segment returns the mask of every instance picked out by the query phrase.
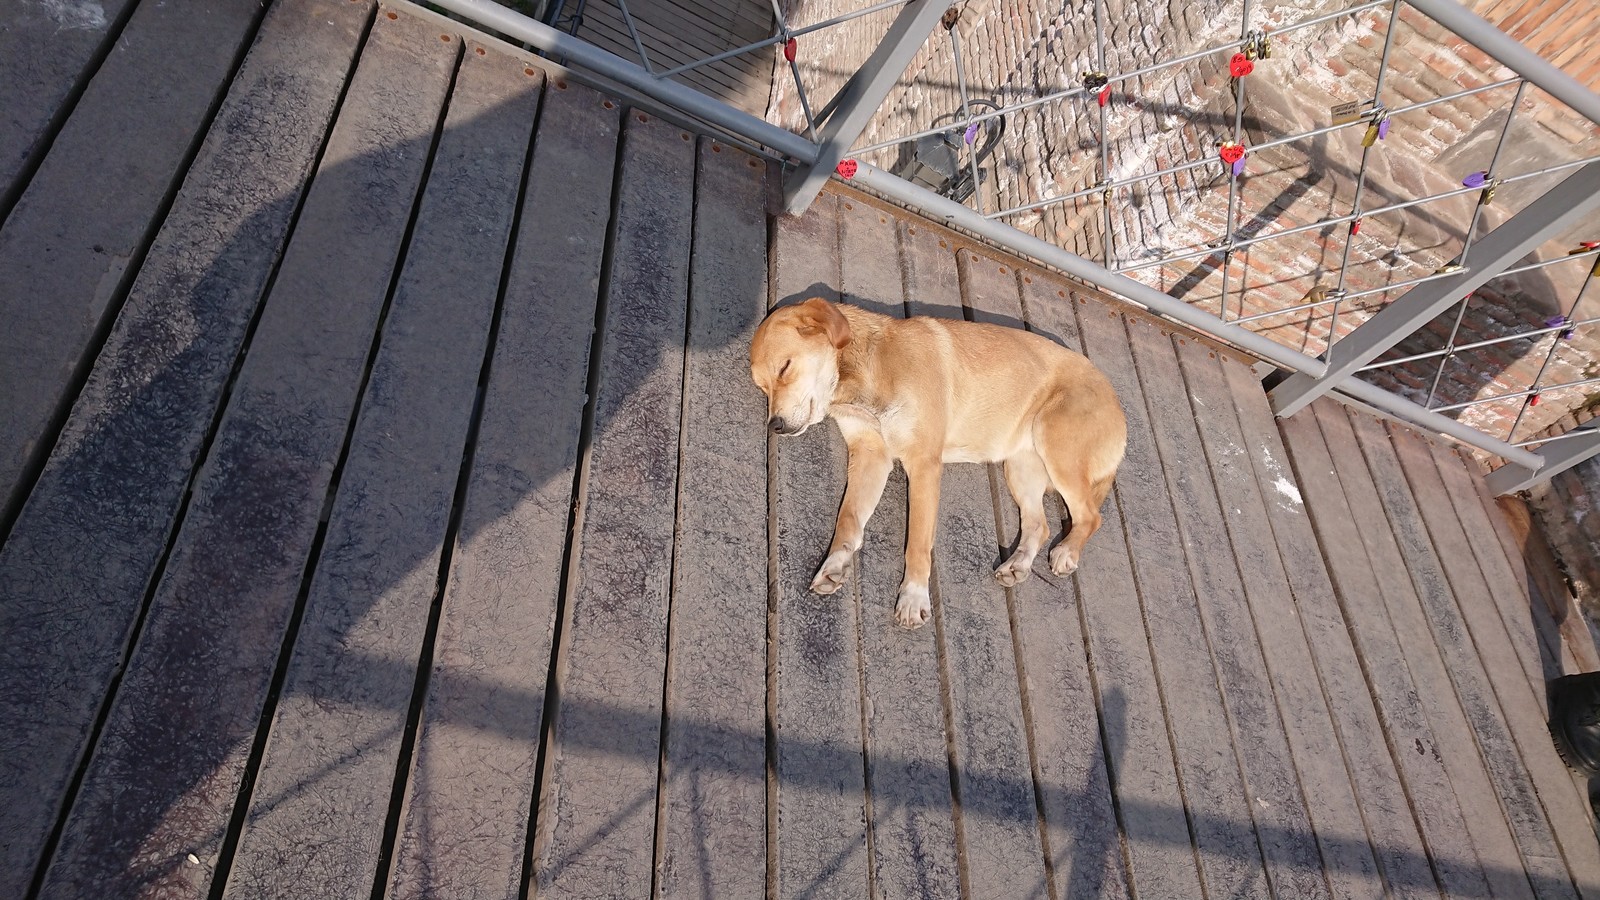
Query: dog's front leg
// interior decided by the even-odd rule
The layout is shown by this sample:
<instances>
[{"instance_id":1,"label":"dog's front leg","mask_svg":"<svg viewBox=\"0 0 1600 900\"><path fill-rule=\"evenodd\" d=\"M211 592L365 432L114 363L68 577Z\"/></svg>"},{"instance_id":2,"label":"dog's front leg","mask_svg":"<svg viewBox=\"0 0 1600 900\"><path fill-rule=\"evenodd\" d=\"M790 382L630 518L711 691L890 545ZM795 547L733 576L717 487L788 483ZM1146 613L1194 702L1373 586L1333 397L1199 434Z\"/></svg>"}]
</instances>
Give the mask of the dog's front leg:
<instances>
[{"instance_id":1,"label":"dog's front leg","mask_svg":"<svg viewBox=\"0 0 1600 900\"><path fill-rule=\"evenodd\" d=\"M908 523L904 574L895 609L895 623L907 628L919 628L932 615L929 586L932 550L935 536L943 462L938 457L922 458L909 456L901 460L907 472L909 492Z\"/></svg>"},{"instance_id":2,"label":"dog's front leg","mask_svg":"<svg viewBox=\"0 0 1600 900\"><path fill-rule=\"evenodd\" d=\"M862 546L865 526L880 500L893 464L881 435L876 428L841 416L838 420L847 443L849 460L846 490L828 554L809 588L817 594L827 595L836 592L843 585L851 557Z\"/></svg>"}]
</instances>

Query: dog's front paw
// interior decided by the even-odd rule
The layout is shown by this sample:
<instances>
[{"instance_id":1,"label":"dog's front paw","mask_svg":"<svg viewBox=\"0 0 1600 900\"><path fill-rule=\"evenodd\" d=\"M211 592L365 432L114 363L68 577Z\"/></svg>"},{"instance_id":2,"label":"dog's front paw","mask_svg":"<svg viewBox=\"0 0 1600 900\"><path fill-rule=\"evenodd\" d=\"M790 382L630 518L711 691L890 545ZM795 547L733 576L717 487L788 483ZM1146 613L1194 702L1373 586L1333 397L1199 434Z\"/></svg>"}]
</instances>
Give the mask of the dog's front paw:
<instances>
[{"instance_id":1,"label":"dog's front paw","mask_svg":"<svg viewBox=\"0 0 1600 900\"><path fill-rule=\"evenodd\" d=\"M920 628L931 616L931 602L928 588L924 585L907 585L902 587L896 604L894 616L896 624L908 629Z\"/></svg>"},{"instance_id":2,"label":"dog's front paw","mask_svg":"<svg viewBox=\"0 0 1600 900\"><path fill-rule=\"evenodd\" d=\"M819 569L810 586L812 592L821 595L830 595L838 591L845 584L851 552L842 550L830 554Z\"/></svg>"}]
</instances>

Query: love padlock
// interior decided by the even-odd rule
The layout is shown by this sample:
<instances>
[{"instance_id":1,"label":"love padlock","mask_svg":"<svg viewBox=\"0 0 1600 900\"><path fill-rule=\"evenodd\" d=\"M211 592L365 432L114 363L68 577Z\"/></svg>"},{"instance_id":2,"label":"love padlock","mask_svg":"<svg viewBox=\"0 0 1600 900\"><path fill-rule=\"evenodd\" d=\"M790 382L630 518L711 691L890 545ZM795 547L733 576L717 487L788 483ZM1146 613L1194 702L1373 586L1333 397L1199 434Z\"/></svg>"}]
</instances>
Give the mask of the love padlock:
<instances>
[{"instance_id":1,"label":"love padlock","mask_svg":"<svg viewBox=\"0 0 1600 900\"><path fill-rule=\"evenodd\" d=\"M851 179L857 174L858 168L857 162L853 159L844 159L839 162L836 167L836 172L842 177L846 179Z\"/></svg>"},{"instance_id":2,"label":"love padlock","mask_svg":"<svg viewBox=\"0 0 1600 900\"><path fill-rule=\"evenodd\" d=\"M1361 146L1368 148L1372 147L1378 139L1380 130L1378 123L1373 123L1368 125L1361 142Z\"/></svg>"},{"instance_id":3,"label":"love padlock","mask_svg":"<svg viewBox=\"0 0 1600 900\"><path fill-rule=\"evenodd\" d=\"M1230 74L1236 78L1243 77L1250 74L1253 70L1253 63L1244 52L1234 53L1230 60L1229 66Z\"/></svg>"},{"instance_id":4,"label":"love padlock","mask_svg":"<svg viewBox=\"0 0 1600 900\"><path fill-rule=\"evenodd\" d=\"M1111 86L1108 84L1100 89L1098 96L1098 100L1099 106L1104 107L1107 105L1111 92Z\"/></svg>"},{"instance_id":5,"label":"love padlock","mask_svg":"<svg viewBox=\"0 0 1600 900\"><path fill-rule=\"evenodd\" d=\"M797 51L797 39L791 38L784 43L784 56L787 61L792 62L796 61Z\"/></svg>"},{"instance_id":6,"label":"love padlock","mask_svg":"<svg viewBox=\"0 0 1600 900\"><path fill-rule=\"evenodd\" d=\"M1219 155L1222 161L1232 166L1242 160L1245 154L1245 149L1243 145L1235 143L1230 142L1221 144L1219 150Z\"/></svg>"}]
</instances>

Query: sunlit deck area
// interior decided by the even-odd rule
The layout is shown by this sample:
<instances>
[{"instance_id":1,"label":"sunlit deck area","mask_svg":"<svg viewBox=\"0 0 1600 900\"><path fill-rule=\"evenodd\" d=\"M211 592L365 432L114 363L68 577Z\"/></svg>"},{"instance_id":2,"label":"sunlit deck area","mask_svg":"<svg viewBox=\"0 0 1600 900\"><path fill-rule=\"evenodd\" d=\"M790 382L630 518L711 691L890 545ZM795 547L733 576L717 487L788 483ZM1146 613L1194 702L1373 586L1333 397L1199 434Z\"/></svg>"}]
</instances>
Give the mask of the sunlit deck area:
<instances>
[{"instance_id":1,"label":"sunlit deck area","mask_svg":"<svg viewBox=\"0 0 1600 900\"><path fill-rule=\"evenodd\" d=\"M1535 533L1483 489L1477 464L1450 447L1330 401L1275 422L1250 359L836 183L800 218L772 214L776 166L655 111L601 93L553 65L402 2L287 0L181 4L147 1L102 23L110 43L82 56L70 90L38 91L35 135L0 132L21 162L0 173L0 491L0 898L542 897L1600 897L1600 850L1586 793L1558 759L1545 728L1545 680L1598 665ZM915 632L891 623L905 525L905 478L893 475L847 589L824 599L805 590L828 542L845 479L845 449L833 425L773 438L745 356L752 330L771 306L815 294L896 314L962 317L1031 329L1087 353L1115 384L1129 420L1129 454L1079 572L1003 588L990 576L1018 528L1002 474L973 464L946 468L935 559L934 620Z\"/></svg>"}]
</instances>

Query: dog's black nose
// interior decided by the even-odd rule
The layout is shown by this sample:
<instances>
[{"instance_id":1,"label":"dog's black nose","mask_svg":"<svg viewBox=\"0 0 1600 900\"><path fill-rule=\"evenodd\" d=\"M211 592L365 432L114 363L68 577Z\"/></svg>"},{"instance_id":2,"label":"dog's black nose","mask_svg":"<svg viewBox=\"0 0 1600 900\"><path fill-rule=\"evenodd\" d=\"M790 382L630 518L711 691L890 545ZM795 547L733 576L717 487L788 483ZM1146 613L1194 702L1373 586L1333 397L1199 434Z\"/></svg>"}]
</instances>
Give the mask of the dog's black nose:
<instances>
[{"instance_id":1,"label":"dog's black nose","mask_svg":"<svg viewBox=\"0 0 1600 900\"><path fill-rule=\"evenodd\" d=\"M782 416L774 416L769 421L769 428L773 433L780 434L789 434L793 432Z\"/></svg>"}]
</instances>

